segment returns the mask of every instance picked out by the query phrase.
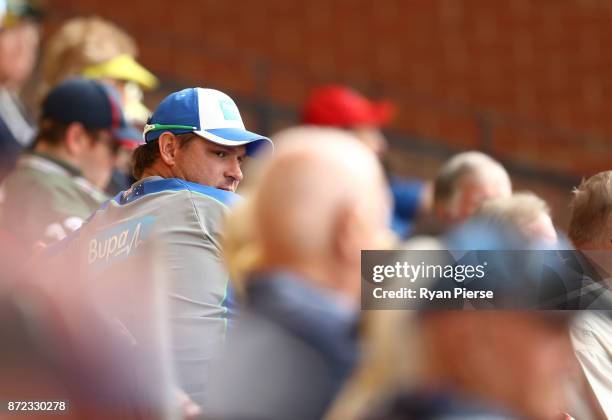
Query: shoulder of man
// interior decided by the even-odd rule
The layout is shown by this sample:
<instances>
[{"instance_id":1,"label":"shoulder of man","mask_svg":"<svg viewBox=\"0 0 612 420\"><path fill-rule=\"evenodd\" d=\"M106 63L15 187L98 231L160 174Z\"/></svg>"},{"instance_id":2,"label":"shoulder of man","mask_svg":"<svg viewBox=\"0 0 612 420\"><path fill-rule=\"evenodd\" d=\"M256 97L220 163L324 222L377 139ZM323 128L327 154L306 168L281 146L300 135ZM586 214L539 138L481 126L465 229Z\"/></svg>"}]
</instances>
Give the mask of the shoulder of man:
<instances>
[{"instance_id":1,"label":"shoulder of man","mask_svg":"<svg viewBox=\"0 0 612 420\"><path fill-rule=\"evenodd\" d=\"M238 194L228 191L182 180L178 180L186 190L190 191L194 200L201 198L214 201L228 208L230 208L240 200L240 196Z\"/></svg>"},{"instance_id":2,"label":"shoulder of man","mask_svg":"<svg viewBox=\"0 0 612 420\"><path fill-rule=\"evenodd\" d=\"M115 197L115 201L122 202L129 202L148 195L171 192L184 193L189 202L189 206L193 209L199 221L202 228L207 232L212 233L218 231L219 227L222 223L227 211L240 200L240 196L232 192L175 178L169 178L165 179L157 179L138 184L119 196ZM177 213L183 210L178 208L170 207L168 211Z\"/></svg>"},{"instance_id":3,"label":"shoulder of man","mask_svg":"<svg viewBox=\"0 0 612 420\"><path fill-rule=\"evenodd\" d=\"M158 177L141 183L136 183L129 189L116 195L114 200L120 204L126 204L139 199L145 196L161 193L176 192L188 192L193 197L205 198L205 199L219 203L226 207L230 207L241 198L237 194L216 188L190 182L176 178L165 178Z\"/></svg>"},{"instance_id":4,"label":"shoulder of man","mask_svg":"<svg viewBox=\"0 0 612 420\"><path fill-rule=\"evenodd\" d=\"M10 174L6 181L7 194L29 193L34 192L45 191L55 195L59 200L63 197L72 200L80 198L88 204L88 208L96 208L109 197L86 181L83 177L72 176L62 169L57 169L57 164L50 162L46 162L45 159L35 156L28 156L27 154L23 156L15 170ZM75 202L69 203L71 208L75 207ZM22 165L21 162L27 162Z\"/></svg>"},{"instance_id":5,"label":"shoulder of man","mask_svg":"<svg viewBox=\"0 0 612 420\"><path fill-rule=\"evenodd\" d=\"M9 225L18 222L26 227L33 239L50 241L61 239L68 233L78 228L81 224L101 203L105 197L91 186L90 191L86 185L80 185L80 180L69 175L52 171L46 171L35 166L18 165L14 172L6 179L4 184L3 225Z\"/></svg>"},{"instance_id":6,"label":"shoulder of man","mask_svg":"<svg viewBox=\"0 0 612 420\"><path fill-rule=\"evenodd\" d=\"M162 223L172 231L177 231L170 228L180 226L181 231L188 231L192 234L197 236L202 234L217 245L227 211L239 199L238 195L230 192L185 181L180 179L155 177L136 183L129 189L116 195L113 199L102 205L99 210L93 216L90 221L98 230L101 224L116 224L112 221L118 217L124 220L131 219L147 215L153 216L158 223Z\"/></svg>"},{"instance_id":7,"label":"shoulder of man","mask_svg":"<svg viewBox=\"0 0 612 420\"><path fill-rule=\"evenodd\" d=\"M216 237L220 236L227 213L240 199L240 196L234 193L216 188L188 182L186 181L180 181L189 192L194 211L200 225L205 235Z\"/></svg>"}]
</instances>

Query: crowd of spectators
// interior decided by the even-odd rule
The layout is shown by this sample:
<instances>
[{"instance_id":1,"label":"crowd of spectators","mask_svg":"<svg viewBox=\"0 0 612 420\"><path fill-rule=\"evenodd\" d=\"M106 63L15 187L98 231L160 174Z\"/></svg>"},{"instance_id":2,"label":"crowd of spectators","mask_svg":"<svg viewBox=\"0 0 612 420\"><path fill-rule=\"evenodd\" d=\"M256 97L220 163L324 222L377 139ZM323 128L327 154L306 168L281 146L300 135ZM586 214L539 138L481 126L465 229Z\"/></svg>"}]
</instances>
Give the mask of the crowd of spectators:
<instances>
[{"instance_id":1,"label":"crowd of spectators","mask_svg":"<svg viewBox=\"0 0 612 420\"><path fill-rule=\"evenodd\" d=\"M555 209L531 191L513 191L512 176L499 161L480 151L463 151L448 158L431 181L397 176L386 165L391 150L382 131L392 118L400 118L391 103L372 101L344 85L316 87L303 106L298 124L268 137L248 130L235 99L217 89L190 87L171 93L151 111L142 103L143 93L161 82L138 62L136 41L114 24L96 17L67 20L47 41L41 55L40 103L35 124L18 98L37 61L42 11L34 1L1 1L0 56L0 262L0 401L66 401L61 418L346 419L612 419L612 170L587 175L573 192L569 229L554 225ZM562 300L548 300L545 310L479 310L475 307L429 310L362 311L363 250L451 252L484 251L556 252L561 266L573 273ZM505 268L512 271L518 264L525 279L504 275L492 280L506 301L521 300L527 286L543 276L520 258ZM246 171L243 162L257 162Z\"/></svg>"}]
</instances>

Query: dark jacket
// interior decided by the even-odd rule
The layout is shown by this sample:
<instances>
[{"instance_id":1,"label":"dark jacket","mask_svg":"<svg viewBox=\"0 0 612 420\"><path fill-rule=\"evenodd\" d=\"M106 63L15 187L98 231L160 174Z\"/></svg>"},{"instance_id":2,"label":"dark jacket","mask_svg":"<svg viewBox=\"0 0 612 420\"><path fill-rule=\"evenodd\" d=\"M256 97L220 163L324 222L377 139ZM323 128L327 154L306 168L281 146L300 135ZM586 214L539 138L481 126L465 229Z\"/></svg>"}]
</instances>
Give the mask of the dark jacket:
<instances>
[{"instance_id":1,"label":"dark jacket","mask_svg":"<svg viewBox=\"0 0 612 420\"><path fill-rule=\"evenodd\" d=\"M357 362L356 319L357 311L342 304L332 293L313 286L307 281L289 273L276 272L261 274L248 281L248 304L231 331L225 358L213 376L210 403L203 409L213 419L318 419L322 417Z\"/></svg>"}]
</instances>

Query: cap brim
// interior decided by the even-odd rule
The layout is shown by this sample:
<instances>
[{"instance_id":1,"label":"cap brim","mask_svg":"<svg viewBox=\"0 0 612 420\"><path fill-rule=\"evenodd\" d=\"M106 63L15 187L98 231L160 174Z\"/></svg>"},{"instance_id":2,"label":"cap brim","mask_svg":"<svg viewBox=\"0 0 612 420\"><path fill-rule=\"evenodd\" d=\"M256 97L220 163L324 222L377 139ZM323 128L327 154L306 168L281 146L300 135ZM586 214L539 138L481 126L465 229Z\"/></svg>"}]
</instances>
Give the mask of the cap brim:
<instances>
[{"instance_id":1,"label":"cap brim","mask_svg":"<svg viewBox=\"0 0 612 420\"><path fill-rule=\"evenodd\" d=\"M105 62L85 68L82 73L84 77L95 78L109 78L134 82L149 90L155 88L158 84L158 79L149 71L131 56L126 54L122 54Z\"/></svg>"},{"instance_id":2,"label":"cap brim","mask_svg":"<svg viewBox=\"0 0 612 420\"><path fill-rule=\"evenodd\" d=\"M372 103L371 111L371 117L373 123L379 126L384 126L390 123L395 115L396 111L395 107L392 102L386 101L381 101L379 102Z\"/></svg>"},{"instance_id":3,"label":"cap brim","mask_svg":"<svg viewBox=\"0 0 612 420\"><path fill-rule=\"evenodd\" d=\"M246 149L247 155L252 156L260 152L265 149L273 150L273 142L268 138L249 131L237 128L223 128L219 129L213 129L198 131L194 131L195 134L205 139L217 144L233 147L244 145L247 145Z\"/></svg>"}]
</instances>

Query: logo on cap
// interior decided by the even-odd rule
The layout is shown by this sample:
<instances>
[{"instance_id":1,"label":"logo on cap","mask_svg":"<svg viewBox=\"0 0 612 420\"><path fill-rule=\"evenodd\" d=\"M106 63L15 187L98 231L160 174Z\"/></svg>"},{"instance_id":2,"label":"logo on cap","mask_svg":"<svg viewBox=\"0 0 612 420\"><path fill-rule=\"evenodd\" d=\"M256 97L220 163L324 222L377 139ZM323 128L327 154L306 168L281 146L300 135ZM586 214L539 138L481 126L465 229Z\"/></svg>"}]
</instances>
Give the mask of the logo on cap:
<instances>
[{"instance_id":1,"label":"logo on cap","mask_svg":"<svg viewBox=\"0 0 612 420\"><path fill-rule=\"evenodd\" d=\"M239 112L236 106L233 101L227 100L220 100L219 105L222 111L225 120L231 120L236 121L240 120Z\"/></svg>"}]
</instances>

